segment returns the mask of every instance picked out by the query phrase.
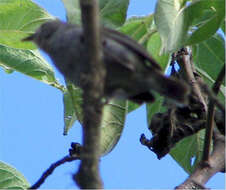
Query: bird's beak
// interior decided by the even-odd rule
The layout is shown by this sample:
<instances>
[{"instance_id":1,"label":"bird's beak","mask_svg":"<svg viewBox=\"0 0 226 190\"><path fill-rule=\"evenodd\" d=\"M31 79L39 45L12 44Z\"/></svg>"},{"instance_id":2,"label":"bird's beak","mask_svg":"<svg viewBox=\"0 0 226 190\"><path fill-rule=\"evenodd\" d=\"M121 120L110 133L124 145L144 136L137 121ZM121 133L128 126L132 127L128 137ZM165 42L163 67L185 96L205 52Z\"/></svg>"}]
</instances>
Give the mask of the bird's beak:
<instances>
[{"instance_id":1,"label":"bird's beak","mask_svg":"<svg viewBox=\"0 0 226 190\"><path fill-rule=\"evenodd\" d=\"M22 41L33 41L35 37L35 34L33 34L27 37L22 39Z\"/></svg>"}]
</instances>

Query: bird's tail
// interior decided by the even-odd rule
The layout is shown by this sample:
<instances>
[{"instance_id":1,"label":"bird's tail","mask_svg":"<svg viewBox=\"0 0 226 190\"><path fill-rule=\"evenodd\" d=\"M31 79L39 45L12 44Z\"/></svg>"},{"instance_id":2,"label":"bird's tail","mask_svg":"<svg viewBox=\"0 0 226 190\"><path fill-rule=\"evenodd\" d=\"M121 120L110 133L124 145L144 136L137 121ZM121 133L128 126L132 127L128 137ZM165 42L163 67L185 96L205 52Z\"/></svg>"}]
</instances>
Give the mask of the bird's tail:
<instances>
[{"instance_id":1,"label":"bird's tail","mask_svg":"<svg viewBox=\"0 0 226 190\"><path fill-rule=\"evenodd\" d=\"M146 84L151 91L152 89L155 91L166 97L176 101L178 103L183 104L187 104L188 99L188 95L190 91L190 89L186 83L184 82L172 77L167 77L162 74L162 73L156 71L148 75L147 77Z\"/></svg>"}]
</instances>

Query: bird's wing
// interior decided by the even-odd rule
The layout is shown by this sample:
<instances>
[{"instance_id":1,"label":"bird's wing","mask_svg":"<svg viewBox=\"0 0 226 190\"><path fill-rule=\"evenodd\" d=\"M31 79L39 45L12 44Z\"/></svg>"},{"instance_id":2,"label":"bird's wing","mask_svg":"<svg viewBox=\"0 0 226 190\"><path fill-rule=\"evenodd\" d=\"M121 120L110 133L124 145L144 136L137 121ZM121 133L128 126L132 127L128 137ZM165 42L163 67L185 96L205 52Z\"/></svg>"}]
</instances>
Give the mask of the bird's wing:
<instances>
[{"instance_id":1,"label":"bird's wing","mask_svg":"<svg viewBox=\"0 0 226 190\"><path fill-rule=\"evenodd\" d=\"M126 69L130 71L136 71L135 65L133 64L129 64L131 63L127 60L124 60L120 57L116 55L111 52L107 51L109 50L105 48L103 48L104 53L108 59L109 58L111 60L115 60L115 63L118 63Z\"/></svg>"},{"instance_id":2,"label":"bird's wing","mask_svg":"<svg viewBox=\"0 0 226 190\"><path fill-rule=\"evenodd\" d=\"M125 46L129 49L133 51L144 59L150 62L155 69L161 70L161 68L157 62L148 54L144 47L139 44L134 40L123 34L115 30L107 28L104 28L103 31L104 35L109 38L119 43L124 45Z\"/></svg>"}]
</instances>

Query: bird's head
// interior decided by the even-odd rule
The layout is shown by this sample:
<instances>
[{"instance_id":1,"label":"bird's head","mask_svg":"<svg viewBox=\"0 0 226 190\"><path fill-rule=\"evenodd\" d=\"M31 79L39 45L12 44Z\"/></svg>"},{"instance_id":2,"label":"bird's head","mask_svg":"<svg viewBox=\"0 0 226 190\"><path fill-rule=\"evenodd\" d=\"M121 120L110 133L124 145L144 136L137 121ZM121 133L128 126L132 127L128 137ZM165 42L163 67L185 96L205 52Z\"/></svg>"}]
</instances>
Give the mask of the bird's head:
<instances>
[{"instance_id":1,"label":"bird's head","mask_svg":"<svg viewBox=\"0 0 226 190\"><path fill-rule=\"evenodd\" d=\"M62 25L62 23L58 20L52 20L54 21L50 21L43 24L36 30L36 32L29 36L21 40L24 41L31 41L38 45L40 48L45 50L47 48L45 48L48 43L50 40L50 39L54 34Z\"/></svg>"}]
</instances>

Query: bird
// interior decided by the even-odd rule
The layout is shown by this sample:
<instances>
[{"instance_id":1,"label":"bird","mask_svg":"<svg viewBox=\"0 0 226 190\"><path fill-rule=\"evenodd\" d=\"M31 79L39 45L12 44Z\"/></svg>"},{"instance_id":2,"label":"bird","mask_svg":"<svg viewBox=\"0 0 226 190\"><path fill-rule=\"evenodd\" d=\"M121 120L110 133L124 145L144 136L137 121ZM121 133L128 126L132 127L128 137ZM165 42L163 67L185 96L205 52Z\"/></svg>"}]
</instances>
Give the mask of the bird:
<instances>
[{"instance_id":1,"label":"bird","mask_svg":"<svg viewBox=\"0 0 226 190\"><path fill-rule=\"evenodd\" d=\"M110 28L101 27L100 31L103 56L103 61L105 65L106 71L104 90L104 96L107 98L112 98L127 99L139 104L153 102L155 99L153 91L174 101L179 104L185 104L189 93L189 88L186 83L170 77L166 77L163 73L159 65L149 54L144 47L128 36ZM75 86L82 87L83 78L89 71L89 67L85 42L86 37L84 35L82 27L57 20L51 20L41 25L34 33L23 39L23 41L31 41L37 45L38 47L49 55L57 69L63 74L65 78L71 81Z\"/></svg>"}]
</instances>

